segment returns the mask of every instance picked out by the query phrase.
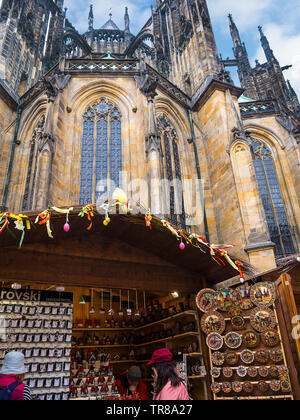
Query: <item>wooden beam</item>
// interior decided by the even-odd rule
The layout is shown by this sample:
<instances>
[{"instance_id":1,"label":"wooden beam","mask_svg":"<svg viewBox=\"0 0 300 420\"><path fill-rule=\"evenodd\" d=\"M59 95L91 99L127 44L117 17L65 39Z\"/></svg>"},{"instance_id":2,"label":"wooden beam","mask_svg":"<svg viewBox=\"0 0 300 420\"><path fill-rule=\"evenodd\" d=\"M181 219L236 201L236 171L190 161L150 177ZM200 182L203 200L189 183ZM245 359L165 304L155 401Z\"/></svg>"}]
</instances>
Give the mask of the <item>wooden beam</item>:
<instances>
[{"instance_id":1,"label":"wooden beam","mask_svg":"<svg viewBox=\"0 0 300 420\"><path fill-rule=\"evenodd\" d=\"M163 266L147 264L142 264L125 261L119 261L103 259L73 257L66 255L49 254L42 252L22 249L21 251L10 249L6 249L5 256L5 263L0 266L0 278L4 281L18 281L22 283L51 284L57 284L88 287L125 288L134 288L152 291L169 291L177 290L183 293L196 293L202 288L201 281L198 275L184 270L178 267Z\"/></svg>"}]
</instances>

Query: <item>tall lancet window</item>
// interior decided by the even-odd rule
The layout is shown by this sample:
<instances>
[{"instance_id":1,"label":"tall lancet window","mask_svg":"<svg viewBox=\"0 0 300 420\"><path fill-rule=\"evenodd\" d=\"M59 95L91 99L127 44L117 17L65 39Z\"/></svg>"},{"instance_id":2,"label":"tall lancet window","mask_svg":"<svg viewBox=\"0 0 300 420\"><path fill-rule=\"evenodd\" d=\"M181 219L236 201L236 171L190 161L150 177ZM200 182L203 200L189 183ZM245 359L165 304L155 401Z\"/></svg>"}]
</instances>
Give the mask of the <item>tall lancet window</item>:
<instances>
[{"instance_id":1,"label":"tall lancet window","mask_svg":"<svg viewBox=\"0 0 300 420\"><path fill-rule=\"evenodd\" d=\"M83 117L83 136L82 147L81 170L80 203L83 204L94 203L98 200L105 201L115 188L121 187L122 155L121 120L121 114L115 105L107 99L101 99L99 102L89 107Z\"/></svg>"},{"instance_id":2,"label":"tall lancet window","mask_svg":"<svg viewBox=\"0 0 300 420\"><path fill-rule=\"evenodd\" d=\"M291 228L288 221L285 205L282 196L277 176L271 151L267 147L264 143L257 139L251 139L255 157L254 162L255 171L267 223L271 240L276 244L276 256L282 256L292 254L296 252Z\"/></svg>"},{"instance_id":3,"label":"tall lancet window","mask_svg":"<svg viewBox=\"0 0 300 420\"><path fill-rule=\"evenodd\" d=\"M186 221L184 203L181 165L178 147L178 137L176 132L169 119L164 115L162 114L157 117L157 127L161 136L162 152L162 160L161 165L162 177L165 181L164 184L164 189L165 203L166 203L164 216L170 220L170 222L185 229L186 227Z\"/></svg>"},{"instance_id":4,"label":"tall lancet window","mask_svg":"<svg viewBox=\"0 0 300 420\"><path fill-rule=\"evenodd\" d=\"M25 191L23 199L22 210L31 210L33 207L33 197L36 183L37 171L38 148L39 144L40 137L43 132L44 127L45 123L45 116L42 116L39 122L34 130L30 141L29 152L29 158L27 174L26 179Z\"/></svg>"}]
</instances>

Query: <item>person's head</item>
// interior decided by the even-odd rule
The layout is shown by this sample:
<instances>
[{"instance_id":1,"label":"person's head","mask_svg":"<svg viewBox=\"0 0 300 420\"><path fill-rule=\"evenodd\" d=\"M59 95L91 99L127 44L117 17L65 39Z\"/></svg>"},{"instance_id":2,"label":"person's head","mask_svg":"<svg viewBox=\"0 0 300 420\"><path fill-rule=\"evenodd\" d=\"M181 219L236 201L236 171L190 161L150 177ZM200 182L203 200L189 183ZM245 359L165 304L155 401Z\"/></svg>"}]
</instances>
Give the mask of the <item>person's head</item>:
<instances>
[{"instance_id":1,"label":"person's head","mask_svg":"<svg viewBox=\"0 0 300 420\"><path fill-rule=\"evenodd\" d=\"M13 351L6 354L2 367L0 371L0 375L16 375L19 382L23 382L25 375L26 370L25 368L24 359L24 355L20 352Z\"/></svg>"},{"instance_id":2,"label":"person's head","mask_svg":"<svg viewBox=\"0 0 300 420\"><path fill-rule=\"evenodd\" d=\"M138 385L141 378L142 377L141 370L138 366L133 366L131 367L130 367L127 374L128 382L130 386L136 386Z\"/></svg>"},{"instance_id":3,"label":"person's head","mask_svg":"<svg viewBox=\"0 0 300 420\"><path fill-rule=\"evenodd\" d=\"M155 379L155 392L158 393L162 390L165 385L170 381L172 386L175 387L179 385L182 381L179 376L176 369L176 364L173 360L173 355L168 348L164 348L158 350L153 353L151 359L147 364L152 367Z\"/></svg>"}]
</instances>

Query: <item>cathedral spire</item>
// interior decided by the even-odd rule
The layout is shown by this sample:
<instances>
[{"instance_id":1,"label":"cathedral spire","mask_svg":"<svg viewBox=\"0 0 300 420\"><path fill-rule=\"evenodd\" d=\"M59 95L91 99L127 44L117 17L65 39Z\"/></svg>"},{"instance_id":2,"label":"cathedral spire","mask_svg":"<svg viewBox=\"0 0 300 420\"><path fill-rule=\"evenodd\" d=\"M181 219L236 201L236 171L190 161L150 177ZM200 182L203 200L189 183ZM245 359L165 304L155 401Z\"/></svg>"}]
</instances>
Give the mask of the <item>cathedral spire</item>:
<instances>
[{"instance_id":1,"label":"cathedral spire","mask_svg":"<svg viewBox=\"0 0 300 420\"><path fill-rule=\"evenodd\" d=\"M88 18L88 25L89 31L93 30L94 17L93 10L93 5L90 5L90 10Z\"/></svg>"},{"instance_id":2,"label":"cathedral spire","mask_svg":"<svg viewBox=\"0 0 300 420\"><path fill-rule=\"evenodd\" d=\"M228 15L229 21L231 35L234 43L235 48L239 46L242 46L242 44L239 32L237 27L235 23L231 14Z\"/></svg>"},{"instance_id":3,"label":"cathedral spire","mask_svg":"<svg viewBox=\"0 0 300 420\"><path fill-rule=\"evenodd\" d=\"M235 57L239 62L239 65L243 66L244 71L245 70L251 70L251 68L248 56L247 50L244 43L241 40L240 34L231 14L230 13L228 17L229 19L229 23L231 35L233 42L234 46L233 50Z\"/></svg>"},{"instance_id":4,"label":"cathedral spire","mask_svg":"<svg viewBox=\"0 0 300 420\"><path fill-rule=\"evenodd\" d=\"M262 26L260 26L258 27L261 37L261 44L263 48L268 62L270 62L277 61L274 55L273 51L270 46L269 42L263 31Z\"/></svg>"},{"instance_id":5,"label":"cathedral spire","mask_svg":"<svg viewBox=\"0 0 300 420\"><path fill-rule=\"evenodd\" d=\"M125 32L128 32L129 34L130 30L130 21L128 12L128 8L126 6L125 8L125 14L124 18L125 24Z\"/></svg>"}]
</instances>

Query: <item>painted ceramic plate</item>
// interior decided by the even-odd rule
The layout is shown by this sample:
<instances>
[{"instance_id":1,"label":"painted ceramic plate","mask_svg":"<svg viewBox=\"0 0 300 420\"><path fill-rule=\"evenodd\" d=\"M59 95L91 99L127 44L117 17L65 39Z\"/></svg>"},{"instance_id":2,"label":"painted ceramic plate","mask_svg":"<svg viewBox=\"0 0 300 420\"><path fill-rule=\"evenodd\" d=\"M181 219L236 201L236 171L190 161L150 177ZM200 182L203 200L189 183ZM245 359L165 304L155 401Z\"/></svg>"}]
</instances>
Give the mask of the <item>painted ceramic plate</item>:
<instances>
[{"instance_id":1,"label":"painted ceramic plate","mask_svg":"<svg viewBox=\"0 0 300 420\"><path fill-rule=\"evenodd\" d=\"M224 364L225 360L225 355L222 353L218 352L214 352L212 355L212 361L214 365L218 366L222 366Z\"/></svg>"},{"instance_id":2,"label":"painted ceramic plate","mask_svg":"<svg viewBox=\"0 0 300 420\"><path fill-rule=\"evenodd\" d=\"M230 382L226 382L222 383L222 391L227 394L231 392L232 391L232 387Z\"/></svg>"},{"instance_id":3,"label":"painted ceramic plate","mask_svg":"<svg viewBox=\"0 0 300 420\"><path fill-rule=\"evenodd\" d=\"M283 359L283 355L281 350L277 349L275 350L271 350L270 353L270 357L273 362L277 363L282 361Z\"/></svg>"},{"instance_id":4,"label":"painted ceramic plate","mask_svg":"<svg viewBox=\"0 0 300 420\"><path fill-rule=\"evenodd\" d=\"M252 378L256 378L258 375L258 369L255 367L249 367L248 370L248 375Z\"/></svg>"},{"instance_id":5,"label":"painted ceramic plate","mask_svg":"<svg viewBox=\"0 0 300 420\"><path fill-rule=\"evenodd\" d=\"M213 367L211 370L211 376L215 379L219 378L221 375L221 369L216 367Z\"/></svg>"},{"instance_id":6,"label":"painted ceramic plate","mask_svg":"<svg viewBox=\"0 0 300 420\"><path fill-rule=\"evenodd\" d=\"M288 375L289 371L289 369L285 366L278 366L279 375L282 377Z\"/></svg>"},{"instance_id":7,"label":"painted ceramic plate","mask_svg":"<svg viewBox=\"0 0 300 420\"><path fill-rule=\"evenodd\" d=\"M243 385L243 391L246 393L251 394L253 391L254 387L252 383L250 382L244 382Z\"/></svg>"},{"instance_id":8,"label":"painted ceramic plate","mask_svg":"<svg viewBox=\"0 0 300 420\"><path fill-rule=\"evenodd\" d=\"M213 393L218 394L220 391L221 393L222 385L218 383L214 383L212 384L211 385L211 389Z\"/></svg>"},{"instance_id":9,"label":"painted ceramic plate","mask_svg":"<svg viewBox=\"0 0 300 420\"><path fill-rule=\"evenodd\" d=\"M226 289L228 288L224 289L219 289L216 293L216 300L218 309L225 312L229 310L233 305L233 290L231 289Z\"/></svg>"},{"instance_id":10,"label":"painted ceramic plate","mask_svg":"<svg viewBox=\"0 0 300 420\"><path fill-rule=\"evenodd\" d=\"M266 351L262 350L258 351L257 351L255 355L255 359L258 363L262 363L266 364L269 360L269 355Z\"/></svg>"},{"instance_id":11,"label":"painted ceramic plate","mask_svg":"<svg viewBox=\"0 0 300 420\"><path fill-rule=\"evenodd\" d=\"M247 347L252 349L258 347L260 343L260 336L256 332L249 330L250 331L246 331L243 335L243 344Z\"/></svg>"},{"instance_id":12,"label":"painted ceramic plate","mask_svg":"<svg viewBox=\"0 0 300 420\"><path fill-rule=\"evenodd\" d=\"M265 283L260 283L256 284L251 287L250 296L252 303L256 306L264 308L267 308L274 304L276 296L275 290L274 286L270 283L264 282Z\"/></svg>"},{"instance_id":13,"label":"painted ceramic plate","mask_svg":"<svg viewBox=\"0 0 300 420\"><path fill-rule=\"evenodd\" d=\"M211 350L215 350L216 351L221 349L224 343L223 341L223 337L220 334L216 333L212 333L208 335L206 341L207 345Z\"/></svg>"},{"instance_id":14,"label":"painted ceramic plate","mask_svg":"<svg viewBox=\"0 0 300 420\"><path fill-rule=\"evenodd\" d=\"M233 372L232 368L228 367L224 367L222 370L222 372L225 378L229 378L228 379L232 377L233 376Z\"/></svg>"},{"instance_id":15,"label":"painted ceramic plate","mask_svg":"<svg viewBox=\"0 0 300 420\"><path fill-rule=\"evenodd\" d=\"M243 384L241 382L235 381L237 382L233 382L232 386L232 390L236 393L241 393L243 390Z\"/></svg>"},{"instance_id":16,"label":"painted ceramic plate","mask_svg":"<svg viewBox=\"0 0 300 420\"><path fill-rule=\"evenodd\" d=\"M244 366L240 366L237 368L237 372L238 376L243 377L247 376L247 368L244 367Z\"/></svg>"},{"instance_id":17,"label":"painted ceramic plate","mask_svg":"<svg viewBox=\"0 0 300 420\"><path fill-rule=\"evenodd\" d=\"M263 366L262 366L258 368L258 372L260 376L264 378L268 377L269 373L269 369L267 367Z\"/></svg>"},{"instance_id":18,"label":"painted ceramic plate","mask_svg":"<svg viewBox=\"0 0 300 420\"><path fill-rule=\"evenodd\" d=\"M264 393L268 392L269 388L269 384L268 383L264 381L260 381L258 384L258 388L260 392Z\"/></svg>"},{"instance_id":19,"label":"painted ceramic plate","mask_svg":"<svg viewBox=\"0 0 300 420\"><path fill-rule=\"evenodd\" d=\"M196 303L198 308L203 312L207 312L211 310L216 309L216 301L215 296L216 298L216 293L217 292L212 289L203 289L197 294L196 299Z\"/></svg>"},{"instance_id":20,"label":"painted ceramic plate","mask_svg":"<svg viewBox=\"0 0 300 420\"><path fill-rule=\"evenodd\" d=\"M242 337L239 333L233 332L228 332L230 333L226 334L224 341L227 347L231 349L238 349L242 344Z\"/></svg>"},{"instance_id":21,"label":"painted ceramic plate","mask_svg":"<svg viewBox=\"0 0 300 420\"><path fill-rule=\"evenodd\" d=\"M250 321L252 326L256 331L260 332L264 332L275 327L276 321L274 314L274 312L269 309L265 308L267 309L253 309L250 314Z\"/></svg>"},{"instance_id":22,"label":"painted ceramic plate","mask_svg":"<svg viewBox=\"0 0 300 420\"><path fill-rule=\"evenodd\" d=\"M262 340L264 344L268 347L274 347L278 345L280 341L279 335L277 331L273 330L269 330L262 334Z\"/></svg>"},{"instance_id":23,"label":"painted ceramic plate","mask_svg":"<svg viewBox=\"0 0 300 420\"><path fill-rule=\"evenodd\" d=\"M277 367L278 366L271 366L269 369L269 373L271 377L276 378L279 376L279 371Z\"/></svg>"},{"instance_id":24,"label":"painted ceramic plate","mask_svg":"<svg viewBox=\"0 0 300 420\"><path fill-rule=\"evenodd\" d=\"M245 321L243 317L241 316L233 316L231 319L232 328L236 331L243 330L245 326Z\"/></svg>"},{"instance_id":25,"label":"painted ceramic plate","mask_svg":"<svg viewBox=\"0 0 300 420\"><path fill-rule=\"evenodd\" d=\"M277 380L272 380L274 381L271 381L270 385L270 389L274 392L279 392L281 389L281 381Z\"/></svg>"},{"instance_id":26,"label":"painted ceramic plate","mask_svg":"<svg viewBox=\"0 0 300 420\"><path fill-rule=\"evenodd\" d=\"M242 285L235 289L234 293L233 294L233 300L234 304L244 311L251 309L254 306L251 300L250 295L251 288L250 287L246 285Z\"/></svg>"},{"instance_id":27,"label":"painted ceramic plate","mask_svg":"<svg viewBox=\"0 0 300 420\"><path fill-rule=\"evenodd\" d=\"M285 393L291 392L291 386L289 381L288 380L285 380L281 381L281 391Z\"/></svg>"},{"instance_id":28,"label":"painted ceramic plate","mask_svg":"<svg viewBox=\"0 0 300 420\"><path fill-rule=\"evenodd\" d=\"M224 317L219 313L215 311L211 310L213 311L209 311L202 316L201 321L201 327L202 331L206 334L209 334L215 332L221 334L225 331L226 325Z\"/></svg>"},{"instance_id":29,"label":"painted ceramic plate","mask_svg":"<svg viewBox=\"0 0 300 420\"><path fill-rule=\"evenodd\" d=\"M243 363L248 364L252 364L254 361L254 354L251 350L247 349L241 352L240 357Z\"/></svg>"},{"instance_id":30,"label":"painted ceramic plate","mask_svg":"<svg viewBox=\"0 0 300 420\"><path fill-rule=\"evenodd\" d=\"M226 363L231 366L233 366L237 364L238 362L238 355L236 353L232 352L228 352L225 357Z\"/></svg>"},{"instance_id":31,"label":"painted ceramic plate","mask_svg":"<svg viewBox=\"0 0 300 420\"><path fill-rule=\"evenodd\" d=\"M232 306L228 311L229 316L232 317L237 316L241 316L242 314L242 310L237 306Z\"/></svg>"}]
</instances>

